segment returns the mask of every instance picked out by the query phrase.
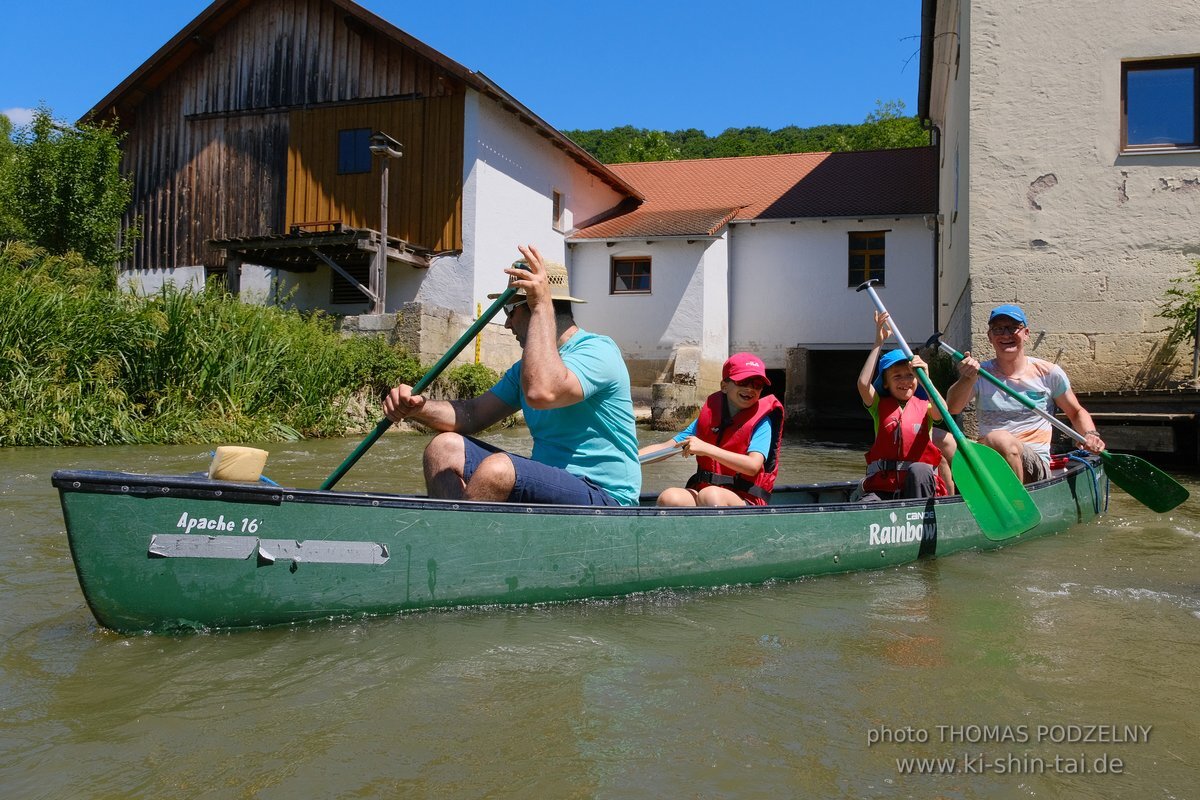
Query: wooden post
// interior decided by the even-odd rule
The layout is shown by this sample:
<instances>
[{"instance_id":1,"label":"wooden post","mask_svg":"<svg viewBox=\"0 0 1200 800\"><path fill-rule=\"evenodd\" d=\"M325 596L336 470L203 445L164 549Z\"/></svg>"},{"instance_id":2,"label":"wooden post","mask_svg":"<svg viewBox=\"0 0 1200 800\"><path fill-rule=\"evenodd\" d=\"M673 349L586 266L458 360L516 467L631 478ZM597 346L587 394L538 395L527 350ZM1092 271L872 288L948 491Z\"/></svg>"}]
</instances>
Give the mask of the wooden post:
<instances>
[{"instance_id":1,"label":"wooden post","mask_svg":"<svg viewBox=\"0 0 1200 800\"><path fill-rule=\"evenodd\" d=\"M240 294L240 282L241 268L243 260L240 254L236 253L229 253L226 257L226 288L229 293L236 296Z\"/></svg>"}]
</instances>

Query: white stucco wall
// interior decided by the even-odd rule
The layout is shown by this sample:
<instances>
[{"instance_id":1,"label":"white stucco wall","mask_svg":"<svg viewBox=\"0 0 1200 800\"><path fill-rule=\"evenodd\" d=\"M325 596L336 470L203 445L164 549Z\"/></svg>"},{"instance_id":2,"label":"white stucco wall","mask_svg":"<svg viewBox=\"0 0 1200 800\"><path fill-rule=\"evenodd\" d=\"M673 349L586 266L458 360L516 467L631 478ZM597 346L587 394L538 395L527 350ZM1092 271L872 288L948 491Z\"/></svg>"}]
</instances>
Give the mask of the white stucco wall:
<instances>
[{"instance_id":1,"label":"white stucco wall","mask_svg":"<svg viewBox=\"0 0 1200 800\"><path fill-rule=\"evenodd\" d=\"M748 350L759 354L771 369L785 369L787 347L803 346L812 349L849 349L870 347L874 334L872 305L868 296L848 284L848 232L887 230L885 285L876 290L910 342L923 341L933 330L933 238L922 217L916 217L779 221L735 224L730 235L731 284L730 351Z\"/></svg>"},{"instance_id":2,"label":"white stucco wall","mask_svg":"<svg viewBox=\"0 0 1200 800\"><path fill-rule=\"evenodd\" d=\"M486 294L504 289L507 278L501 271L519 257L518 243L533 243L548 258L567 264L565 233L553 229L552 192L563 194L565 230L619 204L621 196L515 117L490 100L468 90L465 115L464 190L464 251L462 257L438 259L428 273L417 299L444 306L451 302L473 310L477 302L489 305ZM579 316L582 323L586 318L586 311Z\"/></svg>"},{"instance_id":3,"label":"white stucco wall","mask_svg":"<svg viewBox=\"0 0 1200 800\"><path fill-rule=\"evenodd\" d=\"M1030 317L1036 355L1065 365L1076 389L1112 389L1132 386L1166 325L1156 315L1171 278L1187 275L1200 247L1200 152L1165 155L1120 155L1120 82L1122 61L1195 54L1200 48L1200 5L1192 0L1166 0L1150 4L1136 0L1076 0L998 8L981 0L971 0L969 39L964 36L964 68L969 69L969 240L973 331L980 343L988 309L1001 302L1021 302Z\"/></svg>"},{"instance_id":4,"label":"white stucco wall","mask_svg":"<svg viewBox=\"0 0 1200 800\"><path fill-rule=\"evenodd\" d=\"M970 48L959 44L969 39L970 21L970 6L955 0L939 0L937 11L937 33L934 50L934 75L931 88L930 113L938 129L939 157L939 186L938 329L946 333L948 342L966 342L970 332L971 312L969 249L970 196L969 187L970 150L969 101L970 79Z\"/></svg>"},{"instance_id":5,"label":"white stucco wall","mask_svg":"<svg viewBox=\"0 0 1200 800\"><path fill-rule=\"evenodd\" d=\"M666 362L677 344L700 346L702 360L721 362L728 356L728 315L726 297L727 251L724 237L713 240L655 240L649 245L645 240L621 241L609 246L603 242L582 242L571 245L572 288L589 303L576 309L576 319L584 328L612 336L630 362ZM650 294L610 294L611 258L644 256L651 259L652 289Z\"/></svg>"}]
</instances>

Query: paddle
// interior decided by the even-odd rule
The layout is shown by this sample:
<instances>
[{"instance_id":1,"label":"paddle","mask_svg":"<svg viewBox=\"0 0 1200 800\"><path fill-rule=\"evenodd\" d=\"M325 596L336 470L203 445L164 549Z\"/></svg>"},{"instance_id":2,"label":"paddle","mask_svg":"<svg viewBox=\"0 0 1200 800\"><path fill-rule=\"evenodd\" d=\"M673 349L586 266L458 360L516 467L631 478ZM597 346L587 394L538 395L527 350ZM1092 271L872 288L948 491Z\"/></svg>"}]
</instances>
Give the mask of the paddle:
<instances>
[{"instance_id":1,"label":"paddle","mask_svg":"<svg viewBox=\"0 0 1200 800\"><path fill-rule=\"evenodd\" d=\"M956 486L983 533L989 539L1000 541L1016 536L1038 524L1042 516L1024 486L1000 454L990 448L968 440L954 421L940 395L923 369L917 368L917 376L959 446L950 466ZM877 281L873 279L860 285L856 291L866 291L879 312L888 313L872 286ZM913 354L893 319L889 319L889 325L904 354L911 360Z\"/></svg>"},{"instance_id":2,"label":"paddle","mask_svg":"<svg viewBox=\"0 0 1200 800\"><path fill-rule=\"evenodd\" d=\"M451 347L431 369L413 386L412 395L420 394L433 382L461 351L500 310L503 306L510 302L517 289L511 286L498 297ZM341 479L392 424L389 419L383 418L377 424L375 428L322 484L320 488L323 492L329 490Z\"/></svg>"},{"instance_id":3,"label":"paddle","mask_svg":"<svg viewBox=\"0 0 1200 800\"><path fill-rule=\"evenodd\" d=\"M1100 454L1106 473L1112 481L1141 503L1159 513L1164 513L1183 503L1189 496L1188 490L1164 472L1143 459L1127 454L1117 454L1104 449ZM1062 432L1081 444L1085 443L1086 437L1039 407L1025 395L1008 386L1004 381L981 368L979 375L1015 399ZM963 360L966 356L941 339L941 333L936 333L927 341L927 345L934 344L957 361Z\"/></svg>"},{"instance_id":4,"label":"paddle","mask_svg":"<svg viewBox=\"0 0 1200 800\"><path fill-rule=\"evenodd\" d=\"M662 448L658 450L648 452L639 456L639 464L644 465L654 463L678 454L682 452L682 448L678 446Z\"/></svg>"}]
</instances>

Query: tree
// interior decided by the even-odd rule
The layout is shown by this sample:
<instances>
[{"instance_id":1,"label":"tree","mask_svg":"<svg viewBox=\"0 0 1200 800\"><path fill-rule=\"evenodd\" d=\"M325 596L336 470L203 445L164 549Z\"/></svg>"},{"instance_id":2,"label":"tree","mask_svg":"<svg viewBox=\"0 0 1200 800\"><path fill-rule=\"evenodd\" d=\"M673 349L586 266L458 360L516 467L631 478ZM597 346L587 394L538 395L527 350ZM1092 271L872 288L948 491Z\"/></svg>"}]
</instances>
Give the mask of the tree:
<instances>
[{"instance_id":1,"label":"tree","mask_svg":"<svg viewBox=\"0 0 1200 800\"><path fill-rule=\"evenodd\" d=\"M876 110L869 113L862 124L851 128L838 139L838 145L835 149L845 151L870 150L927 146L930 142L929 133L923 129L916 117L909 117L904 115L905 104L900 100L888 101L876 100Z\"/></svg>"},{"instance_id":2,"label":"tree","mask_svg":"<svg viewBox=\"0 0 1200 800\"><path fill-rule=\"evenodd\" d=\"M137 236L137 223L128 228L123 243L119 241L122 217L130 205L132 180L120 172L120 136L113 124L71 126L54 120L48 107L37 108L32 123L17 130L14 157L4 177L5 189L0 191L0 225L7 216L16 219L20 234L53 254L76 251L90 262L107 268L127 257Z\"/></svg>"},{"instance_id":3,"label":"tree","mask_svg":"<svg viewBox=\"0 0 1200 800\"><path fill-rule=\"evenodd\" d=\"M698 128L665 132L623 126L609 130L585 130L563 131L566 135L603 163L707 158L813 152L902 148L927 146L931 139L916 117L903 115L905 104L900 100L876 102L876 109L860 124L829 124L804 128L789 126L774 131L761 127L730 128L711 138Z\"/></svg>"},{"instance_id":4,"label":"tree","mask_svg":"<svg viewBox=\"0 0 1200 800\"><path fill-rule=\"evenodd\" d=\"M0 114L0 242L22 238L24 233L19 220L12 211L14 205L11 197L13 186L13 177L16 164L17 148L12 136L13 132L12 124L7 116Z\"/></svg>"},{"instance_id":5,"label":"tree","mask_svg":"<svg viewBox=\"0 0 1200 800\"><path fill-rule=\"evenodd\" d=\"M680 148L674 145L665 133L658 131L647 131L633 139L628 146L628 157L624 160L632 162L650 162L655 161L678 160L680 153Z\"/></svg>"}]
</instances>

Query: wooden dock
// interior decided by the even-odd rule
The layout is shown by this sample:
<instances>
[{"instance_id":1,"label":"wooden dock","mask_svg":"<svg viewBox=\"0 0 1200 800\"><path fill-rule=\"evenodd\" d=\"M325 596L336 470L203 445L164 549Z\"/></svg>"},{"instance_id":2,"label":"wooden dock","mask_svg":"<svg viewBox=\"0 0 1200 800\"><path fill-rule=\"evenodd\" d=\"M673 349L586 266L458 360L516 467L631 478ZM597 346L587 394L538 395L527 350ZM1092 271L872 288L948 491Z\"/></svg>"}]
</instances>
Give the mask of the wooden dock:
<instances>
[{"instance_id":1,"label":"wooden dock","mask_svg":"<svg viewBox=\"0 0 1200 800\"><path fill-rule=\"evenodd\" d=\"M1200 389L1131 390L1081 393L1077 396L1081 403L1091 414L1108 448L1115 451L1133 453L1157 464L1189 468L1200 468Z\"/></svg>"}]
</instances>

